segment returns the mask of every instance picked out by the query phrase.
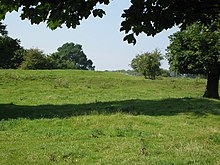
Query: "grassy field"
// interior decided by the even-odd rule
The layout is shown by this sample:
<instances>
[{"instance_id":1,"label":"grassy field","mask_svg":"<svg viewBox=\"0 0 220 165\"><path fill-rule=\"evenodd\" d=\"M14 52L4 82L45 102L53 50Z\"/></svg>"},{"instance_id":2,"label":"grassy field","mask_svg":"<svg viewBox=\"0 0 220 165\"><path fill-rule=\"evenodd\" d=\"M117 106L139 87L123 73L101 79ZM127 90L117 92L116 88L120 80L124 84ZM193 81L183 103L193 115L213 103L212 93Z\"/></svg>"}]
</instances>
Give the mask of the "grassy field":
<instances>
[{"instance_id":1,"label":"grassy field","mask_svg":"<svg viewBox=\"0 0 220 165\"><path fill-rule=\"evenodd\" d=\"M206 81L201 79L178 79L166 78L155 80L146 80L141 77L136 77L109 72L75 71L70 70L62 71L34 71L12 70L0 70L0 164L4 165L19 164L124 164L156 164L193 164L216 165L220 164L220 100L206 99L201 97L205 88Z\"/></svg>"}]
</instances>

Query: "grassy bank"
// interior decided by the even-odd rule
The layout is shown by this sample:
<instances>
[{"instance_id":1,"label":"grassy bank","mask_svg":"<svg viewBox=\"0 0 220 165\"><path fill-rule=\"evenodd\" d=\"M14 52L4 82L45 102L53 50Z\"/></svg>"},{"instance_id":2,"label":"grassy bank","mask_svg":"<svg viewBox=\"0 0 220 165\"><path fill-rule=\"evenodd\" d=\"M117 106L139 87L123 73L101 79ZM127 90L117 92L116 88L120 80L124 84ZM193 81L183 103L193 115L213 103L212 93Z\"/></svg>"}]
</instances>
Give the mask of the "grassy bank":
<instances>
[{"instance_id":1,"label":"grassy bank","mask_svg":"<svg viewBox=\"0 0 220 165\"><path fill-rule=\"evenodd\" d=\"M135 77L124 75L119 73L103 72L77 71L44 71L0 70L0 164L121 164L220 164L220 100L214 100L201 98L205 88L206 81L201 79L173 79L169 78L156 80L146 80L141 77Z\"/></svg>"}]
</instances>

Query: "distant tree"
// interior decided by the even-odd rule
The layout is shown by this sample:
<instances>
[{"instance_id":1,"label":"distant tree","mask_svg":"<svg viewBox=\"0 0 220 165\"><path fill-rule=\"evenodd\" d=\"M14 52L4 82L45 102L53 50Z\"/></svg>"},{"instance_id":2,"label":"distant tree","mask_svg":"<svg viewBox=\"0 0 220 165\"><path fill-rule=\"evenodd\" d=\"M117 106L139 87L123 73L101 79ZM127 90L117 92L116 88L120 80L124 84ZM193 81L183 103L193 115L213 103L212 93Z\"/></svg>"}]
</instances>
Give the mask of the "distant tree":
<instances>
[{"instance_id":1,"label":"distant tree","mask_svg":"<svg viewBox=\"0 0 220 165\"><path fill-rule=\"evenodd\" d=\"M53 64L54 64L52 69L76 69L76 67L75 63L64 59L63 57L58 54L58 52L53 53L51 56L50 56L47 58L51 60Z\"/></svg>"},{"instance_id":2,"label":"distant tree","mask_svg":"<svg viewBox=\"0 0 220 165\"><path fill-rule=\"evenodd\" d=\"M155 79L158 74L159 76L160 72L160 62L163 58L160 52L156 49L156 50L152 52L148 52L138 55L133 59L131 63L131 67L136 71L144 75L145 78Z\"/></svg>"},{"instance_id":3,"label":"distant tree","mask_svg":"<svg viewBox=\"0 0 220 165\"><path fill-rule=\"evenodd\" d=\"M21 65L20 68L23 69L30 69L34 70L39 69L51 69L51 65L49 61L48 62L46 55L43 53L44 52L38 49L28 49L30 50L26 50L24 56L24 60Z\"/></svg>"},{"instance_id":4,"label":"distant tree","mask_svg":"<svg viewBox=\"0 0 220 165\"><path fill-rule=\"evenodd\" d=\"M211 20L219 17L220 5L219 0L130 0L131 4L129 8L125 10L122 15L123 21L121 24L121 31L123 31L127 34L124 39L130 43L135 43L136 41L134 35L138 35L142 32L153 36L158 33L166 29L180 25L182 29L187 25L197 21L199 21L205 24L209 24ZM110 0L79 0L75 1L71 0L58 0L54 1L50 0L33 0L35 1L27 0L12 0L3 0L0 4L0 20L4 19L6 14L13 11L20 11L21 17L23 19L29 19L33 23L38 24L42 22L46 22L49 28L55 29L65 23L68 28L75 28L79 25L81 20L87 19L91 15L101 17L105 14L105 10L101 9L101 4L109 5Z\"/></svg>"},{"instance_id":5,"label":"distant tree","mask_svg":"<svg viewBox=\"0 0 220 165\"><path fill-rule=\"evenodd\" d=\"M89 70L95 70L95 66L93 64L92 60L88 59L90 60L87 60L87 67L85 67Z\"/></svg>"},{"instance_id":6,"label":"distant tree","mask_svg":"<svg viewBox=\"0 0 220 165\"><path fill-rule=\"evenodd\" d=\"M1 21L0 24L0 34L3 35L7 35L8 33L6 29L6 25L4 25Z\"/></svg>"},{"instance_id":7,"label":"distant tree","mask_svg":"<svg viewBox=\"0 0 220 165\"><path fill-rule=\"evenodd\" d=\"M12 39L11 37L5 36L0 36L0 68L5 69L14 69L18 68L21 63L23 60L23 49L20 45L20 41L17 39Z\"/></svg>"},{"instance_id":8,"label":"distant tree","mask_svg":"<svg viewBox=\"0 0 220 165\"><path fill-rule=\"evenodd\" d=\"M198 74L202 74L207 75L208 79L205 94L204 92L204 97L215 98L219 98L218 90L220 71L220 25L219 21L214 22L209 26L205 26L199 23L196 23L189 27L185 30L180 32L175 33L169 37L171 42L167 49L167 56L170 66L171 70L181 73Z\"/></svg>"},{"instance_id":9,"label":"distant tree","mask_svg":"<svg viewBox=\"0 0 220 165\"><path fill-rule=\"evenodd\" d=\"M160 73L162 77L171 77L171 74L169 70L164 69L160 69Z\"/></svg>"},{"instance_id":10,"label":"distant tree","mask_svg":"<svg viewBox=\"0 0 220 165\"><path fill-rule=\"evenodd\" d=\"M66 43L57 49L57 52L53 53L51 56L52 59L57 62L57 67L61 69L74 69L89 70L93 70L96 68L93 66L93 62L89 59L88 60L82 49L82 46L78 44L70 43Z\"/></svg>"}]
</instances>

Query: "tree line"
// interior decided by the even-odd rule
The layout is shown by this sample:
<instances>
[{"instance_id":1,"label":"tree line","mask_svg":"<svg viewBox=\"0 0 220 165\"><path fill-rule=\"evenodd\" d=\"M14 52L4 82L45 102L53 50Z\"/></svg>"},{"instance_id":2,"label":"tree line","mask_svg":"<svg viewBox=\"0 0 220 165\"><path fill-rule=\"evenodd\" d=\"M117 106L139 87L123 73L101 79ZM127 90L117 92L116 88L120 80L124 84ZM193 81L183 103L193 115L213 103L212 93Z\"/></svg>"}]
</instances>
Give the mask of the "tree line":
<instances>
[{"instance_id":1,"label":"tree line","mask_svg":"<svg viewBox=\"0 0 220 165\"><path fill-rule=\"evenodd\" d=\"M0 62L0 68L5 69L19 69L17 68L24 69L70 69L91 70L95 70L95 66L93 64L92 60L87 58L86 54L83 52L82 47L81 45L72 43L66 43L57 49L57 51L49 55L45 54L42 50L36 48L32 49L25 49L20 45L20 41L18 39L14 39L10 37L7 35L6 26L1 23L0 26Z\"/></svg>"}]
</instances>

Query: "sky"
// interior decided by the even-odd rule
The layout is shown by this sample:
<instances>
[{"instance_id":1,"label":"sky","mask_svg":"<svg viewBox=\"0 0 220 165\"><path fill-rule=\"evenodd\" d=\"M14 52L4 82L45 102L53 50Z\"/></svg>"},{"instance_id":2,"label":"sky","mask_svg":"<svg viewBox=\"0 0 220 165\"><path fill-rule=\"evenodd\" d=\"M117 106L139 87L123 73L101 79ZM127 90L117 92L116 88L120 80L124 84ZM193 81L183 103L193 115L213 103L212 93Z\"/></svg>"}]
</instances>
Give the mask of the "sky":
<instances>
[{"instance_id":1,"label":"sky","mask_svg":"<svg viewBox=\"0 0 220 165\"><path fill-rule=\"evenodd\" d=\"M169 41L168 36L171 35L179 29L176 27L166 31L161 32L154 37L150 37L145 34L142 34L137 37L137 41L136 45L128 44L127 42L123 41L124 33L120 31L120 25L123 19L121 17L123 10L128 8L130 4L129 0L125 1L117 1L113 1L107 6L100 6L105 10L106 14L103 18L95 18L91 15L87 20L83 20L79 26L75 29L69 29L64 26L61 28L51 31L44 22L38 25L31 25L30 20L20 20L19 13L13 12L6 15L6 19L2 22L7 25L7 29L10 37L19 39L21 41L21 45L26 49L33 48L37 48L44 51L46 54L50 54L56 52L57 48L62 46L64 43L71 42L82 45L83 50L87 57L92 60L94 64L96 69L101 71L106 70L120 70L124 69L127 70L132 68L129 65L134 57L138 54L146 52L150 52L158 48L165 56L165 48L169 45ZM170 67L165 59L161 63L161 67L167 69Z\"/></svg>"}]
</instances>

